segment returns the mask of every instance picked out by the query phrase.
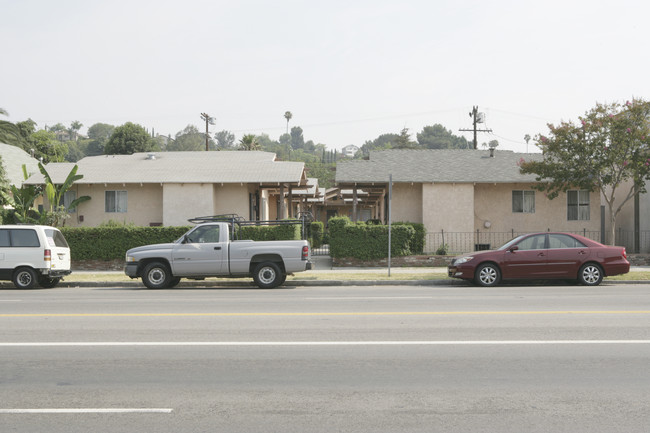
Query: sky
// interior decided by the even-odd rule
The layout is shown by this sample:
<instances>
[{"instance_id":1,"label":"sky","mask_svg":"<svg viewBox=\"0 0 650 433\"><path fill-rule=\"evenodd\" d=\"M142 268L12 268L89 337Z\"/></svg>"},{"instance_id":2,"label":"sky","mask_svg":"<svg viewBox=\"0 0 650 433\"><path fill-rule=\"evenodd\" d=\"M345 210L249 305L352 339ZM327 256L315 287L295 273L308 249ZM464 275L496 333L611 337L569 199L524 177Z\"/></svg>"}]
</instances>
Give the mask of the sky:
<instances>
[{"instance_id":1,"label":"sky","mask_svg":"<svg viewBox=\"0 0 650 433\"><path fill-rule=\"evenodd\" d=\"M216 119L209 132L229 130L239 139L245 134L267 134L274 140L286 131L285 111L294 114L288 127L301 126L304 138L337 150L351 143L358 146L383 134L408 130L414 140L425 125L439 124L471 141L472 133L458 130L472 128L472 106L485 114L485 123L478 126L493 132L478 134L478 144L498 139L499 149L538 152L533 140L527 145L523 137L547 133L547 124L575 120L598 103L624 102L633 98L650 99L650 57L647 53L649 2L643 0L593 1L424 0L271 1L65 0L0 0L2 59L0 70L0 107L9 112L8 121L34 120L38 127L79 120L86 128L99 122L117 125L132 121L156 133L173 136L190 124L206 130L200 114L205 112Z\"/></svg>"}]
</instances>

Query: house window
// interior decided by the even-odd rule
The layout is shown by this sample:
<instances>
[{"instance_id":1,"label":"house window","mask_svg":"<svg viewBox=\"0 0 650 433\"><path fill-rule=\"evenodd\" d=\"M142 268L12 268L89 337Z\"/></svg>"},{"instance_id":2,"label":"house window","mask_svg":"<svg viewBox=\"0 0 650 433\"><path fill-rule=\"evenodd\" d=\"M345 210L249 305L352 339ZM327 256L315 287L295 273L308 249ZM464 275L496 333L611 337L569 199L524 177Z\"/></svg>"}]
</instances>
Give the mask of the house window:
<instances>
[{"instance_id":1,"label":"house window","mask_svg":"<svg viewBox=\"0 0 650 433\"><path fill-rule=\"evenodd\" d=\"M588 190L571 190L567 192L567 216L568 220L590 220L590 199Z\"/></svg>"},{"instance_id":2,"label":"house window","mask_svg":"<svg viewBox=\"0 0 650 433\"><path fill-rule=\"evenodd\" d=\"M69 213L76 213L76 208L75 208L71 210L69 208L70 204L76 199L76 191L66 191L64 194L63 199L61 204L62 204Z\"/></svg>"},{"instance_id":3,"label":"house window","mask_svg":"<svg viewBox=\"0 0 650 433\"><path fill-rule=\"evenodd\" d=\"M127 191L105 191L105 212L110 213L127 213Z\"/></svg>"},{"instance_id":4,"label":"house window","mask_svg":"<svg viewBox=\"0 0 650 433\"><path fill-rule=\"evenodd\" d=\"M535 191L529 191L513 190L512 193L512 213L535 213Z\"/></svg>"}]
</instances>

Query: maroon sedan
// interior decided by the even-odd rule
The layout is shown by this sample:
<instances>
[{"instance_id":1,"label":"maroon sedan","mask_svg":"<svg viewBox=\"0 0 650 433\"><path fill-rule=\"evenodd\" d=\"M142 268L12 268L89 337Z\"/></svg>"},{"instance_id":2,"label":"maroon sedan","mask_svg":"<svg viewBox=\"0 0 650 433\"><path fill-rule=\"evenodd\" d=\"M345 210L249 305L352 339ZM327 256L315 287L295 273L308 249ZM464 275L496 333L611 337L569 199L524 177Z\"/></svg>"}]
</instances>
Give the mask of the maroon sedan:
<instances>
[{"instance_id":1,"label":"maroon sedan","mask_svg":"<svg viewBox=\"0 0 650 433\"><path fill-rule=\"evenodd\" d=\"M572 234L544 232L518 236L496 250L475 252L454 258L448 268L448 276L456 278L470 280L481 286L495 286L503 279L566 279L577 280L582 284L592 286L599 285L604 276L611 276L628 273L630 267L624 247L606 246L582 236Z\"/></svg>"}]
</instances>

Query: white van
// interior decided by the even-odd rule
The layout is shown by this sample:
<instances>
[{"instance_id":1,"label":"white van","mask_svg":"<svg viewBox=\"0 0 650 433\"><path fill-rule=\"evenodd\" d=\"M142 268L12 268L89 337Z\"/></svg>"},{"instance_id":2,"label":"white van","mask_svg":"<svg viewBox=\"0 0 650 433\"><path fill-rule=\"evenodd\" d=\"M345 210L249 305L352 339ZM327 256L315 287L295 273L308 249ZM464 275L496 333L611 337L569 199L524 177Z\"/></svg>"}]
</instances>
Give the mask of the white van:
<instances>
[{"instance_id":1,"label":"white van","mask_svg":"<svg viewBox=\"0 0 650 433\"><path fill-rule=\"evenodd\" d=\"M34 225L0 225L0 280L11 280L16 287L22 289L31 289L37 284L45 288L55 287L64 276L70 274L70 249L62 233L56 228L48 226Z\"/></svg>"}]
</instances>

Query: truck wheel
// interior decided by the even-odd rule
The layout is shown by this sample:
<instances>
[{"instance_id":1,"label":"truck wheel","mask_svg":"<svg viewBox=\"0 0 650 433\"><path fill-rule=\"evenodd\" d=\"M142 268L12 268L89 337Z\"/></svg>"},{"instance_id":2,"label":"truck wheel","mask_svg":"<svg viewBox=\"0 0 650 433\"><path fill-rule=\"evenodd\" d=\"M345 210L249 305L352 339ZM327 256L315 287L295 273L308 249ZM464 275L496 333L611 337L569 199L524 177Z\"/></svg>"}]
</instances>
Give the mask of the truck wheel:
<instances>
[{"instance_id":1,"label":"truck wheel","mask_svg":"<svg viewBox=\"0 0 650 433\"><path fill-rule=\"evenodd\" d=\"M52 278L44 276L42 276L38 278L38 283L41 287L46 288L52 288L56 286L61 280L61 278Z\"/></svg>"},{"instance_id":2,"label":"truck wheel","mask_svg":"<svg viewBox=\"0 0 650 433\"><path fill-rule=\"evenodd\" d=\"M142 275L142 281L147 288L152 289L163 289L168 287L172 279L171 273L169 269L165 264L158 262L152 262L145 266Z\"/></svg>"},{"instance_id":3,"label":"truck wheel","mask_svg":"<svg viewBox=\"0 0 650 433\"><path fill-rule=\"evenodd\" d=\"M262 262L255 269L253 276L254 281L259 288L266 289L274 288L282 284L282 273L278 265L272 262Z\"/></svg>"},{"instance_id":4,"label":"truck wheel","mask_svg":"<svg viewBox=\"0 0 650 433\"><path fill-rule=\"evenodd\" d=\"M172 277L167 287L170 288L172 288L178 285L181 280L181 278L179 277Z\"/></svg>"},{"instance_id":5,"label":"truck wheel","mask_svg":"<svg viewBox=\"0 0 650 433\"><path fill-rule=\"evenodd\" d=\"M19 289L30 289L36 286L37 278L36 272L32 269L27 267L23 267L18 269L14 272L12 280L14 285Z\"/></svg>"}]
</instances>

